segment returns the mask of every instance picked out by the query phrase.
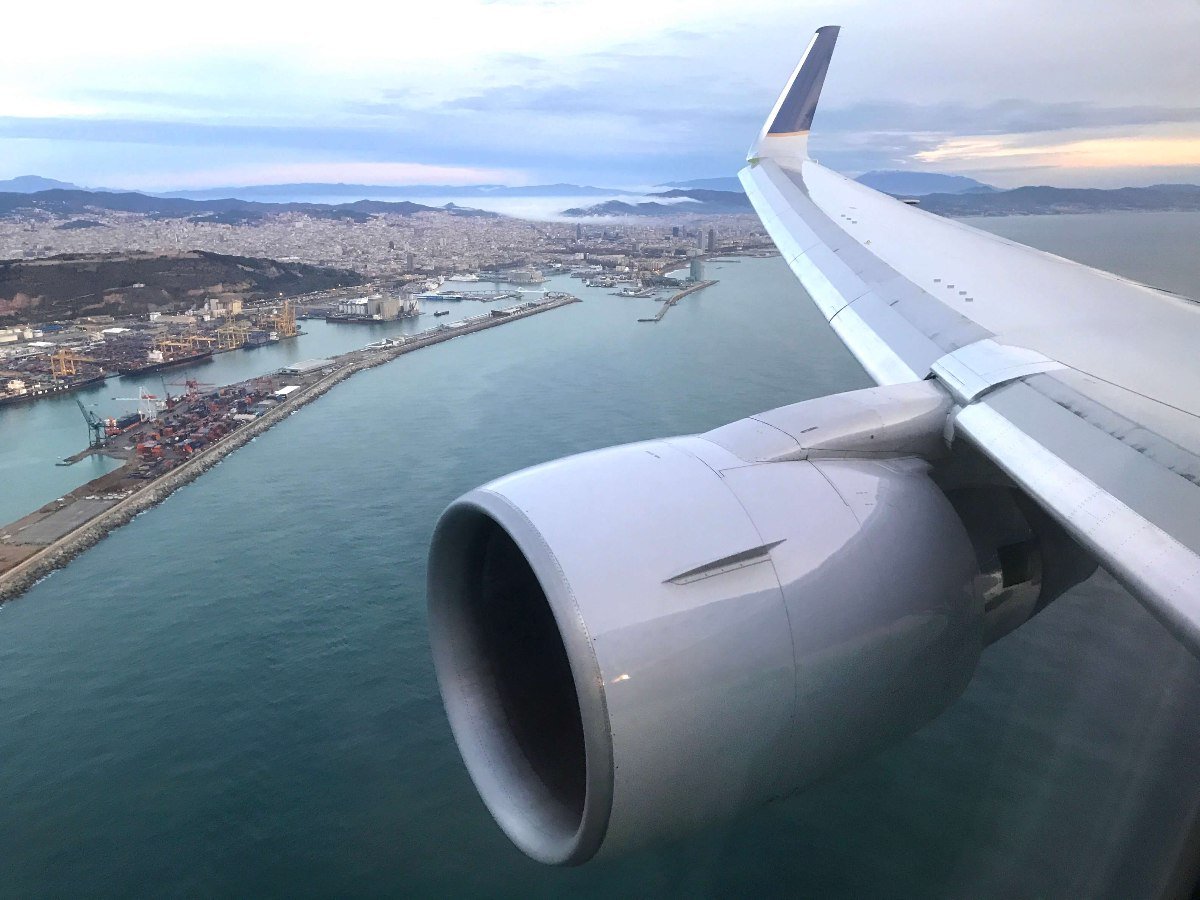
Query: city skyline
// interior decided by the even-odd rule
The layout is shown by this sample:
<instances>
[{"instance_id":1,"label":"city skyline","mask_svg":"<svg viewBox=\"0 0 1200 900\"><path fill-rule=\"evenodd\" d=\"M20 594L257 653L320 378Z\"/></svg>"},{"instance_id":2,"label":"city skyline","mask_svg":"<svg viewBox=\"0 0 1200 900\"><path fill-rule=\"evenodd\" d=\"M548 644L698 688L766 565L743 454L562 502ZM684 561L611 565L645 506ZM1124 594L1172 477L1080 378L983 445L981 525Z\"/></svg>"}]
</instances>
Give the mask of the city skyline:
<instances>
[{"instance_id":1,"label":"city skyline","mask_svg":"<svg viewBox=\"0 0 1200 900\"><path fill-rule=\"evenodd\" d=\"M811 151L826 164L846 172L910 168L971 175L1002 187L1032 183L1095 187L1200 180L1200 110L1194 99L1200 64L1187 46L1200 21L1200 3L1166 0L1151 19L1119 3L1070 2L1048 9L1025 0L960 7L940 0L910 6L901 19L881 3L786 3L756 0L733 7L714 0L585 3L449 0L433 9L382 12L355 1L342 5L336 18L291 8L286 14L219 1L201 18L135 2L120 19L88 6L70 7L49 40L19 41L0 61L0 143L8 177L33 173L92 186L153 190L299 181L392 184L544 183L561 181L627 187L734 173L757 126L757 111L768 104L816 24L843 24L842 50L815 126ZM15 10L12 34L41 35L46 29L36 10Z\"/></svg>"}]
</instances>

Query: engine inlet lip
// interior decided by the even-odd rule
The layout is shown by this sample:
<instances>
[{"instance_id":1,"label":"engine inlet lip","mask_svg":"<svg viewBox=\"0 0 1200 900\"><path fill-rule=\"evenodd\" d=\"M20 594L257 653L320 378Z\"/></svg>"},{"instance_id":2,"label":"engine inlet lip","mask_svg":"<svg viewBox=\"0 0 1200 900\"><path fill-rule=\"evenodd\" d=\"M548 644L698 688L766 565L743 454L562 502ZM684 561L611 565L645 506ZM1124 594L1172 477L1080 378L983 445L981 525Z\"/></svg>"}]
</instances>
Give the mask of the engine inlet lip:
<instances>
[{"instance_id":1,"label":"engine inlet lip","mask_svg":"<svg viewBox=\"0 0 1200 900\"><path fill-rule=\"evenodd\" d=\"M506 835L525 853L540 862L559 865L579 865L593 857L603 843L612 810L615 780L611 729L601 671L579 605L555 555L527 514L504 496L485 487L472 491L452 503L438 520L429 556L428 595L430 638L443 701L461 755L483 801ZM554 835L546 824L532 821L528 809L517 801L508 785L494 773L492 750L482 741L465 703L454 693L457 675L444 615L447 561L440 552L447 534L469 518L487 517L512 537L540 584L565 649L576 690L584 742L585 798L578 826L573 834Z\"/></svg>"}]
</instances>

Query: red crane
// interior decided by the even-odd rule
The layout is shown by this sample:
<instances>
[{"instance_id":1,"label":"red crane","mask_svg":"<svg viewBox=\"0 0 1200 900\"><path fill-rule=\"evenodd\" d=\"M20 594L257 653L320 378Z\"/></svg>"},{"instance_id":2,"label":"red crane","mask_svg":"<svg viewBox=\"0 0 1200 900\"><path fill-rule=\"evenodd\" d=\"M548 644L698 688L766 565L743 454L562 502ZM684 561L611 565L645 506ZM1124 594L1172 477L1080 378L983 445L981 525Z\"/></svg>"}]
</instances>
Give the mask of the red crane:
<instances>
[{"instance_id":1,"label":"red crane","mask_svg":"<svg viewBox=\"0 0 1200 900\"><path fill-rule=\"evenodd\" d=\"M190 400L195 398L197 394L201 392L201 389L206 389L215 388L216 384L200 382L194 378L189 378L182 382L176 382L168 383L174 386L185 386L187 389L185 396Z\"/></svg>"}]
</instances>

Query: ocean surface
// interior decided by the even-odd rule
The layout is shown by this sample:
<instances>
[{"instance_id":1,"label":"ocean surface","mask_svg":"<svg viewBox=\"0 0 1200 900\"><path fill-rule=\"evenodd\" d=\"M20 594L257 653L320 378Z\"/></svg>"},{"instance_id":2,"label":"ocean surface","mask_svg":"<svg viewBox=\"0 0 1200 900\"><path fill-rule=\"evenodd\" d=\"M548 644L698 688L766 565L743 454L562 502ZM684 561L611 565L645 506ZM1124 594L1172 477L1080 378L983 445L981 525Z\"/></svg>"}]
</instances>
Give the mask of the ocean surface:
<instances>
[{"instance_id":1,"label":"ocean surface","mask_svg":"<svg viewBox=\"0 0 1200 900\"><path fill-rule=\"evenodd\" d=\"M677 842L568 871L537 866L510 846L479 801L457 754L440 704L426 640L425 553L436 516L455 496L494 476L564 454L653 436L700 431L773 406L870 384L803 295L780 259L710 265L719 285L685 299L656 326L635 321L657 306L561 280L586 302L413 353L342 383L0 610L0 895L198 896L767 896L876 897L1143 896L1157 891L1200 811L1200 666L1109 579L1099 575L986 652L972 685L942 717L899 745L794 797ZM1200 297L1200 216L1144 213L977 222L1000 233ZM78 409L51 400L0 419L0 519L12 518L93 475L52 465L87 439ZM311 323L297 345L223 355L196 374L219 383L376 340L381 331Z\"/></svg>"}]
</instances>

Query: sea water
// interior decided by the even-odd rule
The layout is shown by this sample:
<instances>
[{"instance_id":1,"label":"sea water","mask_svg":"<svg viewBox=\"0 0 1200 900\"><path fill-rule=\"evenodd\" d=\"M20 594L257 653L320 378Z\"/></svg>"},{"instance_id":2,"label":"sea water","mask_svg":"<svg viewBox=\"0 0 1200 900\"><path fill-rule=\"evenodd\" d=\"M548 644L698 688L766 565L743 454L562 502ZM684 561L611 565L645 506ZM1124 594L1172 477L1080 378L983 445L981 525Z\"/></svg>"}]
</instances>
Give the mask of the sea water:
<instances>
[{"instance_id":1,"label":"sea water","mask_svg":"<svg viewBox=\"0 0 1200 900\"><path fill-rule=\"evenodd\" d=\"M0 895L475 896L1133 896L1158 891L1200 802L1194 755L1200 744L1200 666L1110 580L1100 575L988 650L966 694L940 718L897 746L798 795L673 843L569 871L538 866L511 847L481 804L459 759L439 699L427 643L424 585L426 548L437 515L455 496L494 476L564 454L659 435L701 431L773 406L870 384L777 258L712 264L719 285L686 298L656 326L636 321L656 309L655 301L622 299L563 278L586 301L411 354L345 381L0 610ZM1064 253L1074 241L1103 263L1102 240L1153 245L1153 214L980 223ZM1186 253L1152 273L1200 297L1194 254ZM346 330L328 338L358 346L378 337ZM49 455L78 450L83 423ZM314 341L298 349L303 357L338 351ZM216 361L203 372L208 381L227 379ZM1200 216L1183 221L1195 239ZM20 465L53 467L48 457Z\"/></svg>"}]
</instances>

